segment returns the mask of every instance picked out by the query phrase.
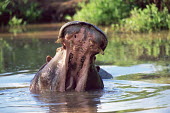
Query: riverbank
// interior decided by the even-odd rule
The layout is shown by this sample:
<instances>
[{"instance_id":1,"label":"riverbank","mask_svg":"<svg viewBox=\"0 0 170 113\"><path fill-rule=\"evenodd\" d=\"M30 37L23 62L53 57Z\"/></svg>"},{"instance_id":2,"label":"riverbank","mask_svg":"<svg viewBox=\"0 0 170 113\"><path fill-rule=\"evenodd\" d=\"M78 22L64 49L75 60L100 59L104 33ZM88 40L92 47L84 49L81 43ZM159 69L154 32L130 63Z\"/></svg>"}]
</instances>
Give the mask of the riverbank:
<instances>
[{"instance_id":1,"label":"riverbank","mask_svg":"<svg viewBox=\"0 0 170 113\"><path fill-rule=\"evenodd\" d=\"M59 0L41 0L43 1L37 0L2 0L0 3L0 7L2 4L2 8L0 8L0 25L3 26L9 25L10 26L16 26L29 24L45 23L63 22L70 21L85 21L93 24L99 26L99 25L106 26L111 26L113 31L120 32L152 32L164 30L170 30L170 7L166 4L170 3L163 1L159 3L155 1L150 0L146 2L135 2L135 0L130 1L126 0L125 1L115 0L110 1L106 0L99 1L95 0L63 0L65 1Z\"/></svg>"},{"instance_id":2,"label":"riverbank","mask_svg":"<svg viewBox=\"0 0 170 113\"><path fill-rule=\"evenodd\" d=\"M75 14L78 7L78 3L79 3L85 0L81 0L41 0L4 0L0 1L0 26L4 26L8 25L10 26L23 25L33 23L47 23L62 22L66 20L65 17L67 15L72 16Z\"/></svg>"},{"instance_id":3,"label":"riverbank","mask_svg":"<svg viewBox=\"0 0 170 113\"><path fill-rule=\"evenodd\" d=\"M40 7L43 11L42 10L42 15L40 19L40 22L61 22L66 21L65 17L66 15L73 16L76 12L77 7L78 9L78 3L84 1L82 0L47 0L49 1L43 0L44 1L37 0L38 3L40 3Z\"/></svg>"}]
</instances>

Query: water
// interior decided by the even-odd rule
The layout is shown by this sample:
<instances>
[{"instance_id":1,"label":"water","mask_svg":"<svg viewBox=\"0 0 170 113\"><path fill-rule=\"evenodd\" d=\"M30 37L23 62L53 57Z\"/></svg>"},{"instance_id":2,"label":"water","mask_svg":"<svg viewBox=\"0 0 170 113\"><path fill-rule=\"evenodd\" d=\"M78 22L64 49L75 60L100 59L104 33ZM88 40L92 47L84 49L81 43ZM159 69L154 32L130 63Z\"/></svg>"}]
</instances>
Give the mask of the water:
<instances>
[{"instance_id":1,"label":"water","mask_svg":"<svg viewBox=\"0 0 170 113\"><path fill-rule=\"evenodd\" d=\"M109 43L104 56L97 56L97 63L102 68L111 73L114 79L103 79L105 87L103 91L77 92L66 92L62 93L56 92L46 92L42 94L34 94L29 91L30 82L38 69L45 61L46 56L49 55L53 56L55 53L55 49L60 46L54 43L57 36L57 31L61 24L50 24L46 25L38 25L28 26L24 28L21 28L22 33L18 34L14 34L8 33L6 29L2 29L0 35L0 106L0 113L19 113L38 112L42 113L53 112L117 112L127 112L150 113L170 113L170 84L163 82L161 84L153 81L139 80L118 80L116 77L123 75L142 73L145 74L162 72L166 75L169 75L170 69L170 37L168 32L149 34L139 34L134 37L133 35L114 35L108 31ZM107 29L102 29L107 33ZM157 81L162 81L162 79L158 79Z\"/></svg>"}]
</instances>

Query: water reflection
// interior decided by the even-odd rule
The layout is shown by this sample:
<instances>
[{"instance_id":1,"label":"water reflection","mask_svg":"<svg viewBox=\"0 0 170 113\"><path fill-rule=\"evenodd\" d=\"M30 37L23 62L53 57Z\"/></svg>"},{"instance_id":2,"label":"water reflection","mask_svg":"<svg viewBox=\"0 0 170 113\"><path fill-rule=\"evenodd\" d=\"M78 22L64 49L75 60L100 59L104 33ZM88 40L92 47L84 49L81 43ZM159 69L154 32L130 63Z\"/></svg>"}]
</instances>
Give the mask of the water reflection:
<instances>
[{"instance_id":1,"label":"water reflection","mask_svg":"<svg viewBox=\"0 0 170 113\"><path fill-rule=\"evenodd\" d=\"M150 62L154 63L158 63L162 65L169 65L170 57L170 36L167 32L163 32L156 35L154 34L146 34L140 35L142 34L120 35L121 34L114 35L112 33L112 37L109 33L108 35L109 39L109 43L108 46L105 51L105 55L104 56L100 55L97 56L97 64L105 64L120 65L124 66L137 64L142 63ZM51 36L47 36L46 38L42 38L41 35L34 35L34 33L28 37L30 37L31 38L26 38L27 35L20 34L18 34L17 37L8 38L4 38L0 36L0 72L3 72L16 71L24 69L32 69L39 68L45 61L45 57L48 55L54 56L56 48L60 46L60 45L54 43L56 39L57 35L51 34ZM20 35L24 38L19 38L20 36Z\"/></svg>"},{"instance_id":2,"label":"water reflection","mask_svg":"<svg viewBox=\"0 0 170 113\"><path fill-rule=\"evenodd\" d=\"M109 111L116 112L123 112L121 113L128 112L136 112L148 110L149 113L153 111L151 110L157 109L166 108L166 112L168 113L169 109L169 99L168 101L170 89L170 85L166 84L156 84L144 82L135 81L117 80L111 81L113 80L105 80L105 86L108 87L112 86L113 89L108 91L106 87L106 91L100 99L101 99L101 103L98 110L100 112L111 112ZM114 91L114 94L113 92L109 93L109 91ZM114 88L113 85L113 83L114 84Z\"/></svg>"},{"instance_id":3,"label":"water reflection","mask_svg":"<svg viewBox=\"0 0 170 113\"><path fill-rule=\"evenodd\" d=\"M65 93L53 92L46 92L42 94L33 97L39 102L43 102L45 105L42 107L47 107L49 112L51 113L58 112L91 112L97 112L97 105L101 104L100 103L100 98L102 95L102 91L95 91L91 92L69 92Z\"/></svg>"},{"instance_id":4,"label":"water reflection","mask_svg":"<svg viewBox=\"0 0 170 113\"><path fill-rule=\"evenodd\" d=\"M34 94L30 93L29 88L29 81L34 77L34 72L27 70L20 71L12 73L6 73L0 74L0 112L11 112L11 110L14 112L72 112L128 112L132 112L136 111L136 112L148 110L146 111L150 112L157 109L161 112L164 111L168 113L170 105L169 99L170 89L170 84L160 84L152 83L137 81L124 80L104 79L104 86L105 84L104 90L100 91L80 92L81 93L75 92L66 92L62 93L58 92L46 92L39 94ZM130 70L128 69L136 66L131 67L118 67L120 72L118 73L121 75ZM136 73L140 72L144 70L143 68L139 68L139 66L135 67L137 68ZM113 76L116 69L115 67L111 73ZM111 69L104 68L108 71Z\"/></svg>"},{"instance_id":5,"label":"water reflection","mask_svg":"<svg viewBox=\"0 0 170 113\"><path fill-rule=\"evenodd\" d=\"M54 56L56 49L60 45L54 43L57 37L57 33L55 30L61 26L50 25L38 26L40 27L34 26L29 26L21 33L14 35L2 30L1 31L7 33L0 33L0 104L0 112L48 112L146 112L169 112L170 108L170 104L169 100L170 94L170 85L163 82L160 84L145 82L125 80L116 80L112 79L104 80L105 87L103 91L83 92L81 93L73 92L62 93L56 92L48 92L41 94L30 94L29 88L29 84L36 71L41 65L45 63L45 59L47 55ZM112 64L112 66L100 66L115 76L140 73L152 73L157 71L164 70L164 74L167 75L170 71L170 35L167 31L165 32L146 34L113 34L109 31L108 33L109 43L104 56L100 55L97 56L97 64ZM38 29L39 31L34 31Z\"/></svg>"},{"instance_id":6,"label":"water reflection","mask_svg":"<svg viewBox=\"0 0 170 113\"><path fill-rule=\"evenodd\" d=\"M40 67L45 61L46 56L49 55L53 56L55 53L56 48L61 45L54 44L55 40L56 39L34 39L36 38L30 39L6 39L0 38L0 59L0 72L5 72L22 70L27 69L36 69Z\"/></svg>"},{"instance_id":7,"label":"water reflection","mask_svg":"<svg viewBox=\"0 0 170 113\"><path fill-rule=\"evenodd\" d=\"M97 56L98 60L101 64L105 63L106 64L123 65L124 66L137 64L145 62L160 62L158 63L162 62L167 65L169 63L164 63L167 61L169 62L170 60L170 34L167 32L163 32L159 33L143 34L116 34L118 35L112 34L110 34L108 35L112 38L109 39L109 43L106 49L105 54L104 56L100 55Z\"/></svg>"},{"instance_id":8,"label":"water reflection","mask_svg":"<svg viewBox=\"0 0 170 113\"><path fill-rule=\"evenodd\" d=\"M136 81L114 80L104 80L105 88L103 91L99 91L83 92L80 93L74 92L61 93L57 92L47 92L42 94L38 94L33 96L38 105L42 107L42 108L46 108L46 111L51 112L127 112L142 111L149 110L147 111L158 109L161 111L160 109L165 108L162 110L166 109L166 113L169 109L168 107L170 104L168 100L170 91L170 85L166 84L157 84L142 82Z\"/></svg>"}]
</instances>

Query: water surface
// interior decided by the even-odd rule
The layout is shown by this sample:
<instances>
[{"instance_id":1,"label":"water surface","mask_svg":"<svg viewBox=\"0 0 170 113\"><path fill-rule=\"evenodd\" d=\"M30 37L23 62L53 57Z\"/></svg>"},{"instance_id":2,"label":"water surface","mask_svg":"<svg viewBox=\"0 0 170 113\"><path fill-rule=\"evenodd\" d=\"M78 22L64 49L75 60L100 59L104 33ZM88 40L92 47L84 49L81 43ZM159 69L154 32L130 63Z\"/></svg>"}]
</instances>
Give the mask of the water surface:
<instances>
[{"instance_id":1,"label":"water surface","mask_svg":"<svg viewBox=\"0 0 170 113\"><path fill-rule=\"evenodd\" d=\"M58 30L62 24L44 24L42 25L30 25L18 30L9 30L5 28L0 30L0 99L0 112L4 113L33 112L40 112L44 113L51 112L123 112L154 113L170 113L170 85L165 82L161 84L150 81L150 82L139 80L116 80L117 76L141 73L145 74L163 72L168 75L170 72L170 36L167 31L163 32L148 34L114 34L105 28L102 29L107 33L109 39L109 43L104 56L98 54L96 64L110 73L115 79L103 79L105 87L103 91L77 92L67 92L63 93L55 92L46 92L42 94L34 94L29 91L30 82L33 77L40 66L45 63L45 59L47 55L54 56L56 48L62 45L54 43L57 37Z\"/></svg>"}]
</instances>

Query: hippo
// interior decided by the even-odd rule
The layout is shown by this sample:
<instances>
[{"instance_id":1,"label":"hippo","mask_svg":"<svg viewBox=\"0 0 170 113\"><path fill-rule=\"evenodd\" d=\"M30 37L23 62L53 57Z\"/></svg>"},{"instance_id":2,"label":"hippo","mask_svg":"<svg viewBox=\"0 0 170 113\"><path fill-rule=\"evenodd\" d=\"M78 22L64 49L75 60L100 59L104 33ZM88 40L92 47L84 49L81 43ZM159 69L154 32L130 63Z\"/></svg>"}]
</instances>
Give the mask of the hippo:
<instances>
[{"instance_id":1,"label":"hippo","mask_svg":"<svg viewBox=\"0 0 170 113\"><path fill-rule=\"evenodd\" d=\"M55 56L53 58L49 56L46 57L46 62L39 70L36 74L31 82L30 87L30 91L35 92L43 92L48 90L53 91L65 92L66 91L75 91L80 92L84 91L93 90L103 89L104 85L102 80L98 72L100 68L95 66L95 59L96 59L95 55L101 53L99 54L103 54L108 42L107 38L104 32L94 25L86 22L76 21L65 23L60 29L58 38L56 42L62 44L62 47L57 48Z\"/></svg>"}]
</instances>

